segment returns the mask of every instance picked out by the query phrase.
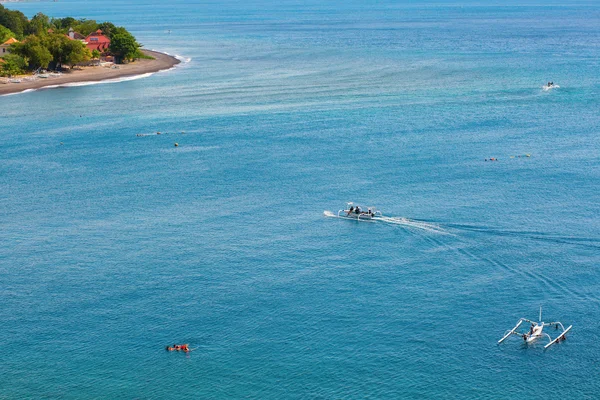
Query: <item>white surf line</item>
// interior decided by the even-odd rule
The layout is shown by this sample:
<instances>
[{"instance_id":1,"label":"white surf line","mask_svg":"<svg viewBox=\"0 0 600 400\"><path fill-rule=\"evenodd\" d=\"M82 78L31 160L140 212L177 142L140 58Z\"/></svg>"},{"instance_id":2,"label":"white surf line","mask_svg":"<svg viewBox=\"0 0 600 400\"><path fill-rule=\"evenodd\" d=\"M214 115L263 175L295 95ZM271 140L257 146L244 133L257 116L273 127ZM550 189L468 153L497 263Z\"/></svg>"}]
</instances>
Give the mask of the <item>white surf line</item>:
<instances>
[{"instance_id":1,"label":"white surf line","mask_svg":"<svg viewBox=\"0 0 600 400\"><path fill-rule=\"evenodd\" d=\"M151 51L161 53L175 58L181 62L177 64L168 69L157 71L159 73L168 72L184 66L185 65L190 63L192 59L191 57L185 57L177 54L173 54L162 51L151 49L149 50Z\"/></svg>"},{"instance_id":2,"label":"white surf line","mask_svg":"<svg viewBox=\"0 0 600 400\"><path fill-rule=\"evenodd\" d=\"M96 81L88 81L74 82L60 83L52 85L42 86L44 87L26 89L22 91L0 95L0 97L8 96L26 93L35 91L39 91L51 89L73 87L78 87L95 85L104 84L117 83L136 80L139 79L146 78L153 75L158 72L152 72L148 73L144 73L140 74L108 79Z\"/></svg>"}]
</instances>

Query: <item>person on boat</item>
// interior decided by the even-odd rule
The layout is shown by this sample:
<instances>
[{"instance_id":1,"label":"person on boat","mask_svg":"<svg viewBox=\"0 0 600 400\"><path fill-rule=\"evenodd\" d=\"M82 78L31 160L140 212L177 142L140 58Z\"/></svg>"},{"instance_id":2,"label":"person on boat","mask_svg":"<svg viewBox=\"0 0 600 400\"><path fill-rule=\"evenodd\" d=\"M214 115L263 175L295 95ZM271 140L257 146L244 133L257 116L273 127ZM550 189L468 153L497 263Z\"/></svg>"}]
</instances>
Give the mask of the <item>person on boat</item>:
<instances>
[{"instance_id":1,"label":"person on boat","mask_svg":"<svg viewBox=\"0 0 600 400\"><path fill-rule=\"evenodd\" d=\"M355 213L358 214L362 213L361 212L361 210L359 206L358 205L355 209Z\"/></svg>"},{"instance_id":2,"label":"person on boat","mask_svg":"<svg viewBox=\"0 0 600 400\"><path fill-rule=\"evenodd\" d=\"M529 335L531 336L533 333L534 329L534 325L532 322L530 329Z\"/></svg>"},{"instance_id":3,"label":"person on boat","mask_svg":"<svg viewBox=\"0 0 600 400\"><path fill-rule=\"evenodd\" d=\"M190 351L189 346L188 344L176 345L178 344L174 344L171 346L166 346L166 350L169 351L182 351L186 352L186 353Z\"/></svg>"},{"instance_id":4,"label":"person on boat","mask_svg":"<svg viewBox=\"0 0 600 400\"><path fill-rule=\"evenodd\" d=\"M354 210L354 206L351 206L347 214L349 216Z\"/></svg>"}]
</instances>

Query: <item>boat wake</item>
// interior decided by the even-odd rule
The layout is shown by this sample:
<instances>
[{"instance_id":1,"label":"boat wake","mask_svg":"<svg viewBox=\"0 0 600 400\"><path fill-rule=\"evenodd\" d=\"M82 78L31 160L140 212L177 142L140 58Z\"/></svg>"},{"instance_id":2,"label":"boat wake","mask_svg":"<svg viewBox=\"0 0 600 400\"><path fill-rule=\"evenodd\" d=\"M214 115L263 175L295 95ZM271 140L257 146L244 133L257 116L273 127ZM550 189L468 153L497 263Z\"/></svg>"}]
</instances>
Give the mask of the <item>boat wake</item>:
<instances>
[{"instance_id":1,"label":"boat wake","mask_svg":"<svg viewBox=\"0 0 600 400\"><path fill-rule=\"evenodd\" d=\"M450 234L447 230L436 224L431 223L407 218L403 217L387 217L383 216L374 218L375 220L383 222L388 224L399 225L408 228L413 228L439 234Z\"/></svg>"},{"instance_id":2,"label":"boat wake","mask_svg":"<svg viewBox=\"0 0 600 400\"><path fill-rule=\"evenodd\" d=\"M437 224L401 217L396 217L376 216L371 219L361 219L360 222L366 222L379 223L402 226L404 228L421 230L433 233L447 235L451 233L446 230ZM324 211L324 217L347 219L357 221L357 219L348 217L344 215L338 215L330 211Z\"/></svg>"}]
</instances>

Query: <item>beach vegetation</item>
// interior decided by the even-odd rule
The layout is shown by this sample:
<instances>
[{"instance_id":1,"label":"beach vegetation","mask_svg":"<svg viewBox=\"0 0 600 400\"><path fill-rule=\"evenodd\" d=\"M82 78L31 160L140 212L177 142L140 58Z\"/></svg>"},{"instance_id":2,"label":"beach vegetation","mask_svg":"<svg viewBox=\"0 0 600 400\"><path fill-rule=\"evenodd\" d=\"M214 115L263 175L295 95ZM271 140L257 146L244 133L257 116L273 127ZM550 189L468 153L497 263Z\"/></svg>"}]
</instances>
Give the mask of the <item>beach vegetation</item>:
<instances>
[{"instance_id":1,"label":"beach vegetation","mask_svg":"<svg viewBox=\"0 0 600 400\"><path fill-rule=\"evenodd\" d=\"M50 63L53 59L52 55L41 40L36 35L30 35L24 40L18 43L11 45L11 53L23 58L30 69L47 68Z\"/></svg>"},{"instance_id":2,"label":"beach vegetation","mask_svg":"<svg viewBox=\"0 0 600 400\"><path fill-rule=\"evenodd\" d=\"M66 35L53 33L44 36L44 42L45 46L52 55L52 65L54 69L58 69L65 65L73 66L81 62L86 61L91 59L91 53L87 47L82 42L75 40L70 40Z\"/></svg>"},{"instance_id":3,"label":"beach vegetation","mask_svg":"<svg viewBox=\"0 0 600 400\"><path fill-rule=\"evenodd\" d=\"M52 26L54 26L56 30L64 31L68 31L68 29L74 26L78 23L76 19L72 17L67 17L65 18L52 18L51 21Z\"/></svg>"},{"instance_id":4,"label":"beach vegetation","mask_svg":"<svg viewBox=\"0 0 600 400\"><path fill-rule=\"evenodd\" d=\"M0 4L0 25L5 27L12 31L15 35L17 39L21 39L24 35L24 33L29 23L28 19L22 12L9 10Z\"/></svg>"},{"instance_id":5,"label":"beach vegetation","mask_svg":"<svg viewBox=\"0 0 600 400\"><path fill-rule=\"evenodd\" d=\"M27 68L27 61L21 56L14 54L8 54L3 58L3 62L0 65L0 76L9 77L16 75L22 74Z\"/></svg>"},{"instance_id":6,"label":"beach vegetation","mask_svg":"<svg viewBox=\"0 0 600 400\"><path fill-rule=\"evenodd\" d=\"M1 25L0 26L0 44L3 43L9 39L14 38L17 36L16 34L9 29Z\"/></svg>"},{"instance_id":7,"label":"beach vegetation","mask_svg":"<svg viewBox=\"0 0 600 400\"><path fill-rule=\"evenodd\" d=\"M78 20L76 24L70 27L71 28L75 31L78 32L84 36L87 36L93 32L94 32L99 29L98 24L95 20L80 19L82 20Z\"/></svg>"},{"instance_id":8,"label":"beach vegetation","mask_svg":"<svg viewBox=\"0 0 600 400\"><path fill-rule=\"evenodd\" d=\"M105 22L98 24L97 30L98 29L99 29L107 36L112 40L112 37L113 33L117 33L118 31L117 27L112 23L110 22ZM123 30L126 28L122 28Z\"/></svg>"},{"instance_id":9,"label":"beach vegetation","mask_svg":"<svg viewBox=\"0 0 600 400\"><path fill-rule=\"evenodd\" d=\"M156 58L152 56L145 53L140 49L139 48L135 56L135 59L144 59L153 60Z\"/></svg>"},{"instance_id":10,"label":"beach vegetation","mask_svg":"<svg viewBox=\"0 0 600 400\"><path fill-rule=\"evenodd\" d=\"M70 40L63 48L64 54L64 63L68 65L72 68L76 65L83 62L88 61L92 58L91 52L82 42L74 40Z\"/></svg>"},{"instance_id":11,"label":"beach vegetation","mask_svg":"<svg viewBox=\"0 0 600 400\"><path fill-rule=\"evenodd\" d=\"M117 32L113 32L109 49L110 53L116 58L118 62L126 62L134 60L138 54L140 46L132 35L123 28L118 28Z\"/></svg>"},{"instance_id":12,"label":"beach vegetation","mask_svg":"<svg viewBox=\"0 0 600 400\"><path fill-rule=\"evenodd\" d=\"M29 35L42 35L46 33L52 27L51 22L49 17L42 13L38 13L29 21L25 29L25 33Z\"/></svg>"}]
</instances>

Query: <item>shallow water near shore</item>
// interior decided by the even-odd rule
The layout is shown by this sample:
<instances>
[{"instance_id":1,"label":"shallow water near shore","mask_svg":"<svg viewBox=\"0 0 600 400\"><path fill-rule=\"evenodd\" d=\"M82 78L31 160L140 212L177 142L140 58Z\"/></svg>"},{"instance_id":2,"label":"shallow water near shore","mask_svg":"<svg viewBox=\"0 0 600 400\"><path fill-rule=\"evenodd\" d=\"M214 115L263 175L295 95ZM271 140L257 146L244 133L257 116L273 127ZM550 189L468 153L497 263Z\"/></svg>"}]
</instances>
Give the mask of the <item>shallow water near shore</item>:
<instances>
[{"instance_id":1,"label":"shallow water near shore","mask_svg":"<svg viewBox=\"0 0 600 400\"><path fill-rule=\"evenodd\" d=\"M516 6L346 2L342 3L259 2L249 6L236 3L109 1L98 4L63 0L59 2L9 3L7 7L56 16L73 15L124 24L148 48L180 56L188 60L175 70L121 83L51 89L0 98L2 113L0 179L0 266L1 398L507 398L545 392L564 398L595 398L600 390L595 374L600 363L600 284L599 113L600 7L592 3ZM546 319L575 325L567 340L544 352L541 345L525 348L517 337L499 346L495 342L522 317L536 319L540 304ZM364 223L325 217L325 209L337 213L347 200L378 207L390 221ZM188 343L198 349L187 355L163 350L172 343ZM544 92L542 85L553 80L560 88Z\"/></svg>"}]
</instances>

